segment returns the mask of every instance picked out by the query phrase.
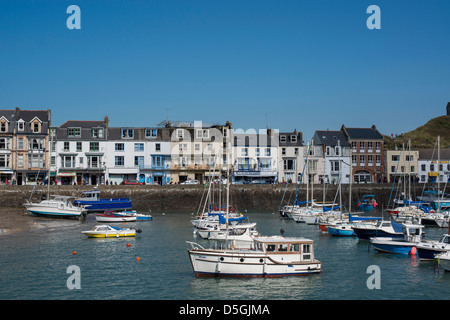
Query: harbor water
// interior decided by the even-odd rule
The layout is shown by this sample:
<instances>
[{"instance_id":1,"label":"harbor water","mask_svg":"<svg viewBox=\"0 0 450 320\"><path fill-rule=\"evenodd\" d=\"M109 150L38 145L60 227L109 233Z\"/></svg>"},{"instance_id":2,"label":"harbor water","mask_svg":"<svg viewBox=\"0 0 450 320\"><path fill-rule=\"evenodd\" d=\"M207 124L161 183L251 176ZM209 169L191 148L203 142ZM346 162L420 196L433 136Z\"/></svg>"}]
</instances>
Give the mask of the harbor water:
<instances>
[{"instance_id":1,"label":"harbor water","mask_svg":"<svg viewBox=\"0 0 450 320\"><path fill-rule=\"evenodd\" d=\"M191 221L194 217L190 212L170 213L153 213L153 220L124 224L143 230L134 238L92 239L82 235L82 231L91 229L97 223L92 215L85 221L48 219L29 216L37 223L46 224L46 228L32 232L0 236L0 299L5 300L212 300L369 300L445 300L450 298L450 273L445 273L434 261L426 262L420 261L417 256L398 255L374 252L369 241L351 237L336 237L321 234L318 227L281 218L278 212L260 212L246 213L251 222L256 222L259 231L264 235L279 235L282 228L285 236L300 236L313 239L316 258L323 262L323 273L307 276L275 278L198 278L194 276L187 252L188 245L185 241L196 241L206 247L210 241L196 237ZM426 239L437 239L448 229L426 227ZM368 285L372 272L370 266L379 267L379 288ZM74 265L79 271L79 288L68 288Z\"/></svg>"}]
</instances>

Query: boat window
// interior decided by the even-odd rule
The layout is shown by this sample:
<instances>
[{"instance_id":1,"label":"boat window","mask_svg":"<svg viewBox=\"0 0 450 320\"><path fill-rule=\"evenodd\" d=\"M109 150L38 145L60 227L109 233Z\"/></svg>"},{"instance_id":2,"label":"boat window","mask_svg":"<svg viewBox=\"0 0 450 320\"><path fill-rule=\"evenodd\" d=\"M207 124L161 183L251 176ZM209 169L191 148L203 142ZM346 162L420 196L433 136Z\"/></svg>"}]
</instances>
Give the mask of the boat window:
<instances>
[{"instance_id":1,"label":"boat window","mask_svg":"<svg viewBox=\"0 0 450 320\"><path fill-rule=\"evenodd\" d=\"M444 239L440 242L446 243L450 243L450 237L444 235L443 238Z\"/></svg>"},{"instance_id":2,"label":"boat window","mask_svg":"<svg viewBox=\"0 0 450 320\"><path fill-rule=\"evenodd\" d=\"M263 250L263 246L262 243L258 242L257 241L256 246L257 250Z\"/></svg>"},{"instance_id":3,"label":"boat window","mask_svg":"<svg viewBox=\"0 0 450 320\"><path fill-rule=\"evenodd\" d=\"M273 244L268 244L266 248L267 253L268 252L272 252L275 251L275 245Z\"/></svg>"},{"instance_id":4,"label":"boat window","mask_svg":"<svg viewBox=\"0 0 450 320\"><path fill-rule=\"evenodd\" d=\"M278 247L278 252L287 252L288 250L288 245L286 244L279 244Z\"/></svg>"},{"instance_id":5,"label":"boat window","mask_svg":"<svg viewBox=\"0 0 450 320\"><path fill-rule=\"evenodd\" d=\"M389 227L391 225L388 221L388 223L383 223L383 225L381 226L385 227Z\"/></svg>"},{"instance_id":6,"label":"boat window","mask_svg":"<svg viewBox=\"0 0 450 320\"><path fill-rule=\"evenodd\" d=\"M291 244L290 247L290 251L293 252L299 252L300 250L300 244L296 243L297 244Z\"/></svg>"},{"instance_id":7,"label":"boat window","mask_svg":"<svg viewBox=\"0 0 450 320\"><path fill-rule=\"evenodd\" d=\"M307 245L303 245L302 251L304 252L302 253L310 253L311 251L311 247L308 243Z\"/></svg>"}]
</instances>

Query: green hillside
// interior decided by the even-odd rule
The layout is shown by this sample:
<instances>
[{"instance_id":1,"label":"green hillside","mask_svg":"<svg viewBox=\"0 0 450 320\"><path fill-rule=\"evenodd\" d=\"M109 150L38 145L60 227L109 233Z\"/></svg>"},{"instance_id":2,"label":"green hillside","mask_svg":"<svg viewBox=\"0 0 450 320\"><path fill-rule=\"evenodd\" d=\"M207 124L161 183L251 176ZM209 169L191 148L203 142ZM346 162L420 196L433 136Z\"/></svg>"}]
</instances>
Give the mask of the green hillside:
<instances>
[{"instance_id":1,"label":"green hillside","mask_svg":"<svg viewBox=\"0 0 450 320\"><path fill-rule=\"evenodd\" d=\"M438 136L440 136L440 148L450 148L450 116L445 115L443 116L437 117L430 120L424 125L419 127L412 131L403 134L393 139L389 136L385 136L385 149L392 150L396 145L400 146L404 143L406 147L409 139L411 140L411 149L417 149L434 148Z\"/></svg>"}]
</instances>

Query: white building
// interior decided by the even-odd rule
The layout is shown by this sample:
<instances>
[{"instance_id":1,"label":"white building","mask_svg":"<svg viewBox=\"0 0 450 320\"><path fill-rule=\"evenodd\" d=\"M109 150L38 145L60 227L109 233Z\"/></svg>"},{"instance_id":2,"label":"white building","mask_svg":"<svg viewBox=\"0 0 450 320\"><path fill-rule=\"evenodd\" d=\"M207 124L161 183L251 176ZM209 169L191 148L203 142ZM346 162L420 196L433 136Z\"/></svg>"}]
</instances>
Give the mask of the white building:
<instances>
[{"instance_id":1,"label":"white building","mask_svg":"<svg viewBox=\"0 0 450 320\"><path fill-rule=\"evenodd\" d=\"M233 140L233 182L238 184L265 183L275 183L279 181L278 170L279 163L278 144L278 133L268 129L267 132L262 132L258 133L254 130L249 130L245 132L242 130L235 130Z\"/></svg>"},{"instance_id":2,"label":"white building","mask_svg":"<svg viewBox=\"0 0 450 320\"><path fill-rule=\"evenodd\" d=\"M424 183L437 183L439 180L439 183L450 183L450 149L440 149L440 160L438 166L438 154L437 150L429 149L423 149L419 151L418 170L419 182Z\"/></svg>"},{"instance_id":3,"label":"white building","mask_svg":"<svg viewBox=\"0 0 450 320\"><path fill-rule=\"evenodd\" d=\"M108 119L106 116L104 121L68 121L56 129L57 131L56 136L52 137L53 145L51 148L51 159L50 168L58 184L89 184L96 185L105 183L105 172L106 168L105 157L107 153L107 131Z\"/></svg>"},{"instance_id":4,"label":"white building","mask_svg":"<svg viewBox=\"0 0 450 320\"><path fill-rule=\"evenodd\" d=\"M325 131L316 131L313 137L313 140L315 148L319 147L321 150L317 150L321 155L323 159L323 167L317 167L324 170L322 171L318 171L318 177L320 182L325 182L337 184L339 183L339 176L341 179L341 184L349 184L350 180L350 145L345 136L341 131L331 131L327 130Z\"/></svg>"},{"instance_id":5,"label":"white building","mask_svg":"<svg viewBox=\"0 0 450 320\"><path fill-rule=\"evenodd\" d=\"M278 170L279 182L285 183L300 183L304 165L304 153L303 148L302 133L295 130L292 132L287 132L279 133L278 162ZM307 180L303 180L304 183Z\"/></svg>"}]
</instances>

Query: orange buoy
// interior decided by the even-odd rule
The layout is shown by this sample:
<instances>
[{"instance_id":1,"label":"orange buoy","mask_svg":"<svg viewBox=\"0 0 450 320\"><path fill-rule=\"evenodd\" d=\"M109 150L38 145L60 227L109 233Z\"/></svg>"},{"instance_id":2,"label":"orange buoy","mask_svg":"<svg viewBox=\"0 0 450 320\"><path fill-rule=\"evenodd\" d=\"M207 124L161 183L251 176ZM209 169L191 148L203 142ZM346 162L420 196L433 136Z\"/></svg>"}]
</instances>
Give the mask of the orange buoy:
<instances>
[{"instance_id":1,"label":"orange buoy","mask_svg":"<svg viewBox=\"0 0 450 320\"><path fill-rule=\"evenodd\" d=\"M417 250L416 247L412 247L410 251L411 256L412 255L416 255Z\"/></svg>"},{"instance_id":2,"label":"orange buoy","mask_svg":"<svg viewBox=\"0 0 450 320\"><path fill-rule=\"evenodd\" d=\"M128 248L130 246L132 245L129 243L127 243Z\"/></svg>"},{"instance_id":3,"label":"orange buoy","mask_svg":"<svg viewBox=\"0 0 450 320\"><path fill-rule=\"evenodd\" d=\"M140 261L140 257L137 257L136 260L139 261Z\"/></svg>"},{"instance_id":4,"label":"orange buoy","mask_svg":"<svg viewBox=\"0 0 450 320\"><path fill-rule=\"evenodd\" d=\"M78 253L76 251L72 251L72 254L75 255Z\"/></svg>"}]
</instances>

